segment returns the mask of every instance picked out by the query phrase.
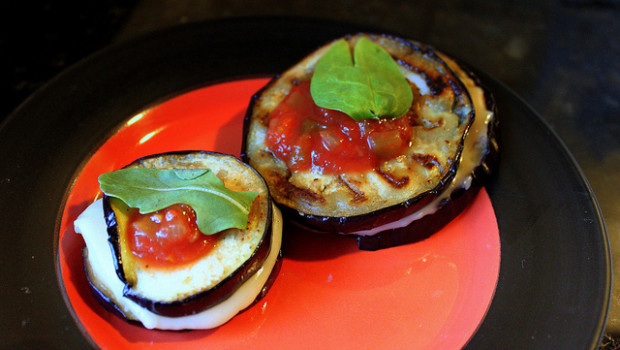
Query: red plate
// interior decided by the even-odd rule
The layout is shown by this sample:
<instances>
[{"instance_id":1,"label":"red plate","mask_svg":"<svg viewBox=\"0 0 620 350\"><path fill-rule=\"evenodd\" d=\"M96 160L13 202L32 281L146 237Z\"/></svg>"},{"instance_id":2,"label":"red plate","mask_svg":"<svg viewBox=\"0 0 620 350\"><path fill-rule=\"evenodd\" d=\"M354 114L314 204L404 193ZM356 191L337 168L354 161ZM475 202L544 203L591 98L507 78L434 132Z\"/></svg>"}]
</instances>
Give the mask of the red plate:
<instances>
[{"instance_id":1,"label":"red plate","mask_svg":"<svg viewBox=\"0 0 620 350\"><path fill-rule=\"evenodd\" d=\"M269 80L265 79L246 79L213 85L186 93L150 108L129 119L86 162L73 183L62 217L59 238L59 263L67 300L76 320L93 343L103 348L168 348L181 344L184 349L237 348L246 345L252 348L354 348L459 349L467 343L484 317L494 294L499 272L500 244L497 222L488 195L484 189L464 212L443 229L426 240L413 244L374 252L358 251L355 240L341 236L305 234L291 230L285 231L284 258L281 271L275 283L264 299L217 329L181 332L149 330L126 322L105 310L89 292L81 258L82 237L74 232L72 223L82 211L100 195L97 179L99 174L117 169L142 156L177 150L209 150L239 155L243 117L251 96Z\"/></svg>"}]
</instances>

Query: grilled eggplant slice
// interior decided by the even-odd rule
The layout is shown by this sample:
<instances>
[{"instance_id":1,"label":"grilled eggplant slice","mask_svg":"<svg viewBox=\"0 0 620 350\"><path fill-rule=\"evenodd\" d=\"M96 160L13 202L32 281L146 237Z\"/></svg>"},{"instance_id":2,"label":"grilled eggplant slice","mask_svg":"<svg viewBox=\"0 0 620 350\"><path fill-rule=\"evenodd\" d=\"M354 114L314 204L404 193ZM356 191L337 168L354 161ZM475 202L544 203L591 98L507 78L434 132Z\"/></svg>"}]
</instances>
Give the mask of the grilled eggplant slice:
<instances>
[{"instance_id":1,"label":"grilled eggplant slice","mask_svg":"<svg viewBox=\"0 0 620 350\"><path fill-rule=\"evenodd\" d=\"M496 122L493 103L486 92L482 91L475 77L456 63L427 45L391 36L361 33L343 38L353 47L360 38L364 37L383 47L395 60L411 86L414 97L410 110L407 114L414 131L407 148L402 154L387 160L372 170L363 172L323 173L315 169L303 170L291 170L284 161L278 158L265 142L272 113L295 86L311 79L315 65L333 43L326 44L271 81L252 98L245 120L244 129L243 159L260 172L268 183L273 197L283 210L286 218L309 230L321 232L334 232L357 235L360 249L372 250L407 243L426 237L455 216L431 219L433 225L424 224L403 229L414 221L439 211L451 201L450 197L463 198L455 213L459 213L472 196L458 195L471 189L475 192L479 185L472 186L472 179L477 172L490 173L497 151L494 129ZM465 175L456 176L460 168L464 168ZM471 97L472 89L476 93L475 100Z\"/></svg>"},{"instance_id":2,"label":"grilled eggplant slice","mask_svg":"<svg viewBox=\"0 0 620 350\"><path fill-rule=\"evenodd\" d=\"M232 156L210 152L180 152L155 155L139 159L127 167L170 169L210 169L230 190L259 192L252 203L246 229L228 229L217 234L218 238L213 248L198 259L176 266L159 266L141 261L130 251L126 230L129 209L121 200L106 196L84 212L75 222L76 232L82 233L86 242L84 253L85 268L91 288L98 299L125 318L142 322L146 328L174 329L211 328L220 325L263 296L274 280L280 267L281 225L281 215L271 200L268 188L262 177L253 169ZM107 240L109 249L100 250L103 240ZM90 233L91 229L100 233Z\"/></svg>"}]
</instances>

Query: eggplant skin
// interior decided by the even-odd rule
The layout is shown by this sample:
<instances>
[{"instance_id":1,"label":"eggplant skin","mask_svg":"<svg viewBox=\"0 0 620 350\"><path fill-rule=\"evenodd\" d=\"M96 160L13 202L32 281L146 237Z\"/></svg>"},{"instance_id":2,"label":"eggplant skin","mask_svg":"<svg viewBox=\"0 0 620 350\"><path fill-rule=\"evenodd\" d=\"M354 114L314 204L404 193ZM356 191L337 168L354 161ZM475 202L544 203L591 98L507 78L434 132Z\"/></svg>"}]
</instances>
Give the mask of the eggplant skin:
<instances>
[{"instance_id":1,"label":"eggplant skin","mask_svg":"<svg viewBox=\"0 0 620 350\"><path fill-rule=\"evenodd\" d=\"M413 222L407 226L401 228L384 231L372 236L356 236L359 250L373 251L416 242L423 240L429 237L434 233L440 230L461 213L475 197L478 193L481 187L475 187L465 191L456 191L454 197L442 203L441 208L434 214L426 216Z\"/></svg>"},{"instance_id":2,"label":"eggplant skin","mask_svg":"<svg viewBox=\"0 0 620 350\"><path fill-rule=\"evenodd\" d=\"M133 315L129 314L109 297L110 293L106 291L104 286L97 278L88 259L88 249L85 245L82 250L82 255L84 266L84 271L87 278L88 286L92 294L99 303L108 311L132 323L139 324Z\"/></svg>"},{"instance_id":3,"label":"eggplant skin","mask_svg":"<svg viewBox=\"0 0 620 350\"><path fill-rule=\"evenodd\" d=\"M264 192L256 198L266 198L266 203L263 233L251 255L231 273L212 287L194 294L172 301L153 300L136 291L135 286L126 276L128 265L122 258L121 239L117 217L118 213L112 207L110 197L104 196L103 203L105 219L110 242L115 256L114 260L117 274L119 278L125 285L124 295L146 309L156 314L171 317L178 317L194 314L211 307L230 297L244 282L259 270L270 252L272 228L272 205L267 185L261 175L246 164L229 155L215 152L197 151L182 151L157 154L141 158L125 167L149 167L166 168L171 167L175 164L190 168L195 167L196 163L225 159L243 167L254 174L255 182L260 181ZM232 168L230 174L235 174ZM136 264L128 264L132 266Z\"/></svg>"}]
</instances>

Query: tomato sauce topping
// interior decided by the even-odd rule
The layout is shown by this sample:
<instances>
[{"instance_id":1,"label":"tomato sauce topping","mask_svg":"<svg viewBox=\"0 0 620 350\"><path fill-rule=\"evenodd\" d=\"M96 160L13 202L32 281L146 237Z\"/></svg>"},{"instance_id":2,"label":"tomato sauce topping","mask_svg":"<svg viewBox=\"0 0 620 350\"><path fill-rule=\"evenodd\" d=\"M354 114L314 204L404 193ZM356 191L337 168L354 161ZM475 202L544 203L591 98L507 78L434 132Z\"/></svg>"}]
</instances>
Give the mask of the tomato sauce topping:
<instances>
[{"instance_id":1,"label":"tomato sauce topping","mask_svg":"<svg viewBox=\"0 0 620 350\"><path fill-rule=\"evenodd\" d=\"M399 118L390 118L370 119L358 122L342 112L318 107L311 97L309 80L293 86L289 94L275 109L270 117L266 139L266 145L278 158L286 163L290 170L307 170L312 169L321 173L361 172L377 169L382 162L401 155L408 146L413 134L413 128L408 114Z\"/></svg>"},{"instance_id":2,"label":"tomato sauce topping","mask_svg":"<svg viewBox=\"0 0 620 350\"><path fill-rule=\"evenodd\" d=\"M197 226L195 212L191 207L185 204L176 204L152 213L140 214L138 209L131 209L127 226L127 232L128 246L132 253L140 259L143 263L159 267L170 267L182 265L193 261L207 254L215 245L218 239L218 234L212 235L205 235L200 232Z\"/></svg>"}]
</instances>

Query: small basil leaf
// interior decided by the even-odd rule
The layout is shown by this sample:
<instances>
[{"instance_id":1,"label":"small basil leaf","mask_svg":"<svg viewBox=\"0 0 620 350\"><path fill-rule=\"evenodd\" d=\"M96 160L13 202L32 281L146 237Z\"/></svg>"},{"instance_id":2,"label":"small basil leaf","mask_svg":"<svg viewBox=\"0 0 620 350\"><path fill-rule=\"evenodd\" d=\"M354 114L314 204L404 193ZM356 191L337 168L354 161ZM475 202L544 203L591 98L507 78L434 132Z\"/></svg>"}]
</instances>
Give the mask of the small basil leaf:
<instances>
[{"instance_id":1,"label":"small basil leaf","mask_svg":"<svg viewBox=\"0 0 620 350\"><path fill-rule=\"evenodd\" d=\"M247 225L250 207L258 192L236 192L226 188L223 182L209 169L187 170L173 169L167 170L148 168L127 168L99 175L100 188L106 195L118 198L125 202L128 206L139 209L140 213L150 213L167 207L174 204L183 203L192 207L196 213L198 229L204 234L213 234L229 228L235 228L244 229Z\"/></svg>"},{"instance_id":2,"label":"small basil leaf","mask_svg":"<svg viewBox=\"0 0 620 350\"><path fill-rule=\"evenodd\" d=\"M382 117L399 117L405 114L411 106L413 96L410 85L400 71L396 61L381 47L365 38L360 38L356 44L352 54L348 44L344 39L336 41L317 63L311 82L311 94L316 104L320 107L341 111L356 120L375 119Z\"/></svg>"}]
</instances>

